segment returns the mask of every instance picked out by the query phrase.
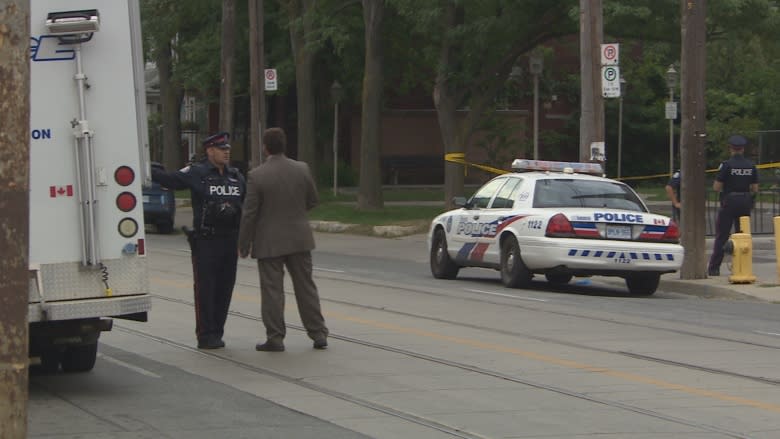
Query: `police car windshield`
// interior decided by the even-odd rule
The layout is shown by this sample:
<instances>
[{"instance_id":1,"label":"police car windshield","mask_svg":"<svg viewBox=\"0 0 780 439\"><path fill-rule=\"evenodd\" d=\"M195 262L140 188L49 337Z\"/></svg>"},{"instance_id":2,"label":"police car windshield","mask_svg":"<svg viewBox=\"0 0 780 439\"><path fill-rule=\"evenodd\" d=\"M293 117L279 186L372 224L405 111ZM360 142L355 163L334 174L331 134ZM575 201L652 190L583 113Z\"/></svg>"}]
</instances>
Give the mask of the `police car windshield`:
<instances>
[{"instance_id":1,"label":"police car windshield","mask_svg":"<svg viewBox=\"0 0 780 439\"><path fill-rule=\"evenodd\" d=\"M631 188L623 184L615 182L572 179L542 179L536 181L533 203L533 207L542 208L560 207L579 208L609 208L633 211L646 212L644 205Z\"/></svg>"}]
</instances>

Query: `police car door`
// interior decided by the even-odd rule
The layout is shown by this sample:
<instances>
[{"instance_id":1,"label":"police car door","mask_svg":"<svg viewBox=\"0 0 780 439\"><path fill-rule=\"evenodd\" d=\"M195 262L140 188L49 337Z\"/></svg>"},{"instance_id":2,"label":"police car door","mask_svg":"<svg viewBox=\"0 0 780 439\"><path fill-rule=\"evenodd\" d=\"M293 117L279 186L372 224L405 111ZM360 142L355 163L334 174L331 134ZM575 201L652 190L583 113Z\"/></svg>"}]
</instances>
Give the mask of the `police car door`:
<instances>
[{"instance_id":1,"label":"police car door","mask_svg":"<svg viewBox=\"0 0 780 439\"><path fill-rule=\"evenodd\" d=\"M482 252L483 262L490 264L500 264L500 246L498 240L498 235L504 227L513 222L515 217L516 203L524 179L513 176L508 176L504 185L500 187L488 208L484 210L481 219L487 226L484 227L484 232L480 238L478 246Z\"/></svg>"},{"instance_id":2,"label":"police car door","mask_svg":"<svg viewBox=\"0 0 780 439\"><path fill-rule=\"evenodd\" d=\"M491 222L496 220L492 219L488 207L499 190L506 182L506 177L499 177L488 182L475 193L469 201L469 209L462 209L462 215L457 223L456 232L454 238L459 248L456 260L466 260L471 264L482 264L485 247L482 237L491 234Z\"/></svg>"}]
</instances>

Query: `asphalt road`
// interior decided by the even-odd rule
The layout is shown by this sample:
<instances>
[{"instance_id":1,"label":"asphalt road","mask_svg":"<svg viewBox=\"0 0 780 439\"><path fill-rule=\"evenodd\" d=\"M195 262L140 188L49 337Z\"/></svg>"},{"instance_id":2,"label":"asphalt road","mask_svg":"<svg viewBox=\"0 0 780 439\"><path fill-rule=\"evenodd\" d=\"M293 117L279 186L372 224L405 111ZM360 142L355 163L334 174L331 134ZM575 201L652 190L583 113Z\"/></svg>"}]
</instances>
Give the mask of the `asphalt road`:
<instances>
[{"instance_id":1,"label":"asphalt road","mask_svg":"<svg viewBox=\"0 0 780 439\"><path fill-rule=\"evenodd\" d=\"M430 276L424 239L420 235L396 239L317 233L318 249L314 252L315 274L331 336L329 350L315 352L301 327L289 285L287 353L257 353L252 347L263 338L256 268L252 260L241 260L225 341L226 349L205 352L194 349L191 267L182 235L147 235L154 306L149 323L115 322L115 330L102 336L100 355L95 371L80 376L46 375L31 378L30 437L240 437L509 438L780 438L780 328L778 304L747 300L708 299L664 289L649 297L629 297L623 285L598 278L576 279L567 287L551 288L541 281L524 290L503 289L494 270L464 269L456 281L439 281Z\"/></svg>"}]
</instances>

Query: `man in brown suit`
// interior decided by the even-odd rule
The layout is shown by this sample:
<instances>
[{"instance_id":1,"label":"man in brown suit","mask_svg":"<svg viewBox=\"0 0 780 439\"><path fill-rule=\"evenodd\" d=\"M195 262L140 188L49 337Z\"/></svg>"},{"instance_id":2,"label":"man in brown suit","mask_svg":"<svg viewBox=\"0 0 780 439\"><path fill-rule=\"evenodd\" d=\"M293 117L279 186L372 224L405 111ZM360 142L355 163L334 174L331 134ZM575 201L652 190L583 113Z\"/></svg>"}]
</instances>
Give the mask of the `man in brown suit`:
<instances>
[{"instance_id":1,"label":"man in brown suit","mask_svg":"<svg viewBox=\"0 0 780 439\"><path fill-rule=\"evenodd\" d=\"M283 342L286 332L284 313L285 296L283 287L284 267L290 273L300 316L315 349L326 349L328 329L322 316L318 292L312 276L312 259L311 252L315 247L313 234L309 224L307 212L318 204L318 196L316 187L307 164L285 157L286 136L282 128L270 128L265 131L262 138L265 161L249 173L239 233L239 255L244 258L250 255L257 260L260 278L262 319L266 329L267 341L256 345L257 351L280 352L285 350Z\"/></svg>"}]
</instances>

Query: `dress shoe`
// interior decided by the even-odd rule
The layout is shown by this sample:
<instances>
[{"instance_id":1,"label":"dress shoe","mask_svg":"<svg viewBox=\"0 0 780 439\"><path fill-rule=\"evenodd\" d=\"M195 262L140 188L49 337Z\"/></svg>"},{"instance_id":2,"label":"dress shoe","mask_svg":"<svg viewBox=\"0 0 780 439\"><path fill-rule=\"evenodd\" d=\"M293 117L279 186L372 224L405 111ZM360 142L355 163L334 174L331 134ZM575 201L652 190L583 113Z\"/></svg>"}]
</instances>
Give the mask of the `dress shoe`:
<instances>
[{"instance_id":1,"label":"dress shoe","mask_svg":"<svg viewBox=\"0 0 780 439\"><path fill-rule=\"evenodd\" d=\"M260 344L261 343L256 344L255 351L274 352L281 352L285 351L284 345L267 342Z\"/></svg>"},{"instance_id":2,"label":"dress shoe","mask_svg":"<svg viewBox=\"0 0 780 439\"><path fill-rule=\"evenodd\" d=\"M213 338L205 338L199 340L197 345L198 349L216 349L224 347L225 343L221 339Z\"/></svg>"},{"instance_id":3,"label":"dress shoe","mask_svg":"<svg viewBox=\"0 0 780 439\"><path fill-rule=\"evenodd\" d=\"M313 348L322 350L327 349L328 344L326 339L318 339L313 341Z\"/></svg>"},{"instance_id":4,"label":"dress shoe","mask_svg":"<svg viewBox=\"0 0 780 439\"><path fill-rule=\"evenodd\" d=\"M708 271L708 275L711 276L720 276L720 272L719 268L710 268Z\"/></svg>"}]
</instances>

